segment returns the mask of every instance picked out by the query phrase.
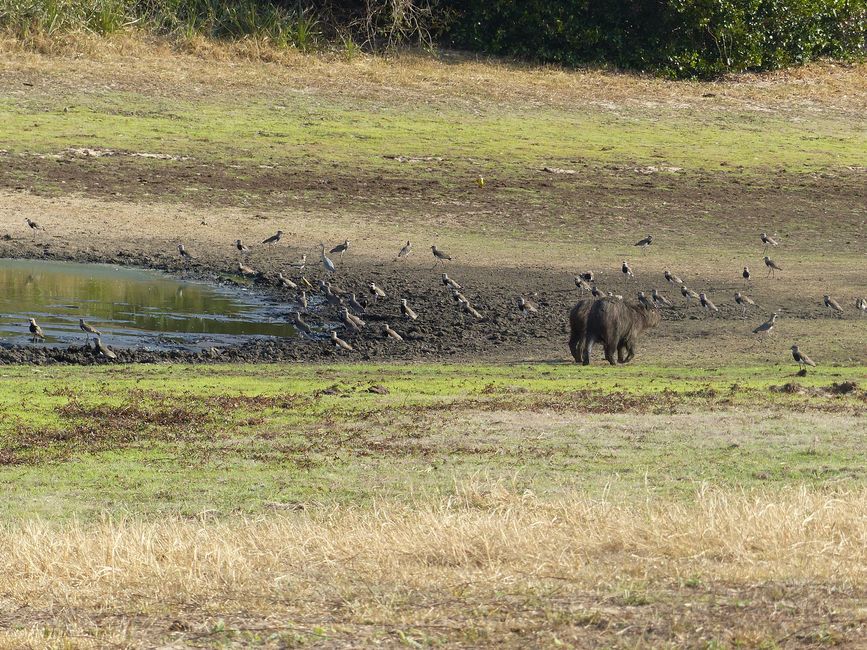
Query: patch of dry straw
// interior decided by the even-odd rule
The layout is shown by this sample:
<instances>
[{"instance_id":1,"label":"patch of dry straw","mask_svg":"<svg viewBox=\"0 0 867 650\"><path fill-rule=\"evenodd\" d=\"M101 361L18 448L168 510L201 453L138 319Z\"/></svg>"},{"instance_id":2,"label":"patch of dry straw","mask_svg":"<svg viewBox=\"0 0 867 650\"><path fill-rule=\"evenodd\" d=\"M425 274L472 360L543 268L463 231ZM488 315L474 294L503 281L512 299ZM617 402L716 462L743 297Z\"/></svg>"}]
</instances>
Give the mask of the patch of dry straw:
<instances>
[{"instance_id":1,"label":"patch of dry straw","mask_svg":"<svg viewBox=\"0 0 867 650\"><path fill-rule=\"evenodd\" d=\"M745 583L768 580L813 581L862 586L867 582L867 491L829 494L803 489L765 495L706 490L690 503L651 501L627 505L575 495L553 503L512 495L500 487L485 491L469 486L452 499L432 505L380 504L369 509L336 508L325 512L303 512L226 520L174 519L163 521L108 520L91 524L32 521L4 525L0 532L0 590L10 600L33 607L96 607L108 601L153 611L191 606L210 608L242 607L247 611L289 610L295 615L317 616L338 602L353 611L388 610L409 593L422 600L461 585L464 596L555 579L596 587L610 582L612 575L648 579L699 575L708 580Z\"/></svg>"}]
</instances>

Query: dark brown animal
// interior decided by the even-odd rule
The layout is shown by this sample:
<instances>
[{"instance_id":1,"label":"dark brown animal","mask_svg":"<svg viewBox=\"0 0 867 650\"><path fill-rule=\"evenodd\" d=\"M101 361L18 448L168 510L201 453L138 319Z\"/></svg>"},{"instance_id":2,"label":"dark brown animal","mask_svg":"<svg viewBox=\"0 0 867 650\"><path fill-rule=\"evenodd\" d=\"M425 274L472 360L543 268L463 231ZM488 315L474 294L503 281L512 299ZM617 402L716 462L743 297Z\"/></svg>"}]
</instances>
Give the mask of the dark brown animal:
<instances>
[{"instance_id":1,"label":"dark brown animal","mask_svg":"<svg viewBox=\"0 0 867 650\"><path fill-rule=\"evenodd\" d=\"M603 344L606 359L611 365L630 362L635 354L635 347L639 336L643 331L657 326L660 321L658 310L640 305L605 298L592 300L588 299L579 301L570 311L570 325L571 329L569 348L576 362L588 366L593 346L597 341Z\"/></svg>"}]
</instances>

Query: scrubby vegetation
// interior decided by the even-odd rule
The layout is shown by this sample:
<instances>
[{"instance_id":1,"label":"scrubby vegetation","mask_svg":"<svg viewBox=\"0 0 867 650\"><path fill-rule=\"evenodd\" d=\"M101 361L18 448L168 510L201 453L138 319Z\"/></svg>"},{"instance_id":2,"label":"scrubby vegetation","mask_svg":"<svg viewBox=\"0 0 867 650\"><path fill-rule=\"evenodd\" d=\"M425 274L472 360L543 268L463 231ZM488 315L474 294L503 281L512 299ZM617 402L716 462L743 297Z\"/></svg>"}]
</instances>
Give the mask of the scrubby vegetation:
<instances>
[{"instance_id":1,"label":"scrubby vegetation","mask_svg":"<svg viewBox=\"0 0 867 650\"><path fill-rule=\"evenodd\" d=\"M864 56L867 27L867 0L728 0L724 2L669 0L662 2L577 2L570 0L535 2L428 0L382 0L362 4L335 0L320 0L304 4L286 1L168 0L3 0L0 4L0 26L24 41L81 30L106 36L123 30L137 30L174 38L201 36L220 39L257 39L278 48L292 47L304 51L336 47L351 55L363 49L382 50L410 44L443 45L480 52L569 65L594 64L656 72L676 77L710 77L733 71L776 69L824 57L845 59Z\"/></svg>"}]
</instances>

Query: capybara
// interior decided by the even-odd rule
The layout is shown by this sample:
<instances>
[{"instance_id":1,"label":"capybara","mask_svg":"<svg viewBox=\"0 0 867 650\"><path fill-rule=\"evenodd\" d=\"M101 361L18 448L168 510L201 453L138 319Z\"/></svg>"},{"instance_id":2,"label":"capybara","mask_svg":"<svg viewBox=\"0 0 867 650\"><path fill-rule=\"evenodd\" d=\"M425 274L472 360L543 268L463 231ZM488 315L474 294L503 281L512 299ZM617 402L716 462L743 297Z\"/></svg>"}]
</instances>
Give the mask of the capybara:
<instances>
[{"instance_id":1,"label":"capybara","mask_svg":"<svg viewBox=\"0 0 867 650\"><path fill-rule=\"evenodd\" d=\"M588 365L594 343L599 342L603 343L606 360L611 364L628 362L634 357L637 340L641 332L657 326L661 319L657 309L610 298L580 300L570 311L570 333L569 347L575 361Z\"/></svg>"}]
</instances>

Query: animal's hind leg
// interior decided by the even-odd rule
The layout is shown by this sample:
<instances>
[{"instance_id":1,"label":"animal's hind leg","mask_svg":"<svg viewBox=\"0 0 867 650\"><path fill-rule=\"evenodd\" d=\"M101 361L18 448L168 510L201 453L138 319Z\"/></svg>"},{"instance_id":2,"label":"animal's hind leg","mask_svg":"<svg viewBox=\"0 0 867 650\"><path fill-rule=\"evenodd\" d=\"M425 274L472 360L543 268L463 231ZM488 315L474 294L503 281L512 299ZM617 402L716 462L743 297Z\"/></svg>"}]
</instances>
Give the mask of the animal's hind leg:
<instances>
[{"instance_id":1,"label":"animal's hind leg","mask_svg":"<svg viewBox=\"0 0 867 650\"><path fill-rule=\"evenodd\" d=\"M612 365L616 365L615 352L615 345L612 343L604 343L604 352L606 360Z\"/></svg>"},{"instance_id":2,"label":"animal's hind leg","mask_svg":"<svg viewBox=\"0 0 867 650\"><path fill-rule=\"evenodd\" d=\"M579 363L581 360L581 348L579 344L581 337L578 335L573 333L570 337L569 344L569 348L572 355L576 363Z\"/></svg>"},{"instance_id":3,"label":"animal's hind leg","mask_svg":"<svg viewBox=\"0 0 867 650\"><path fill-rule=\"evenodd\" d=\"M590 357L594 343L592 339L585 338L581 343L582 353L581 352L582 365L590 365Z\"/></svg>"},{"instance_id":4,"label":"animal's hind leg","mask_svg":"<svg viewBox=\"0 0 867 650\"><path fill-rule=\"evenodd\" d=\"M634 358L635 354L635 350L634 343L631 342L626 345L628 353L625 359L624 363L628 363Z\"/></svg>"}]
</instances>

